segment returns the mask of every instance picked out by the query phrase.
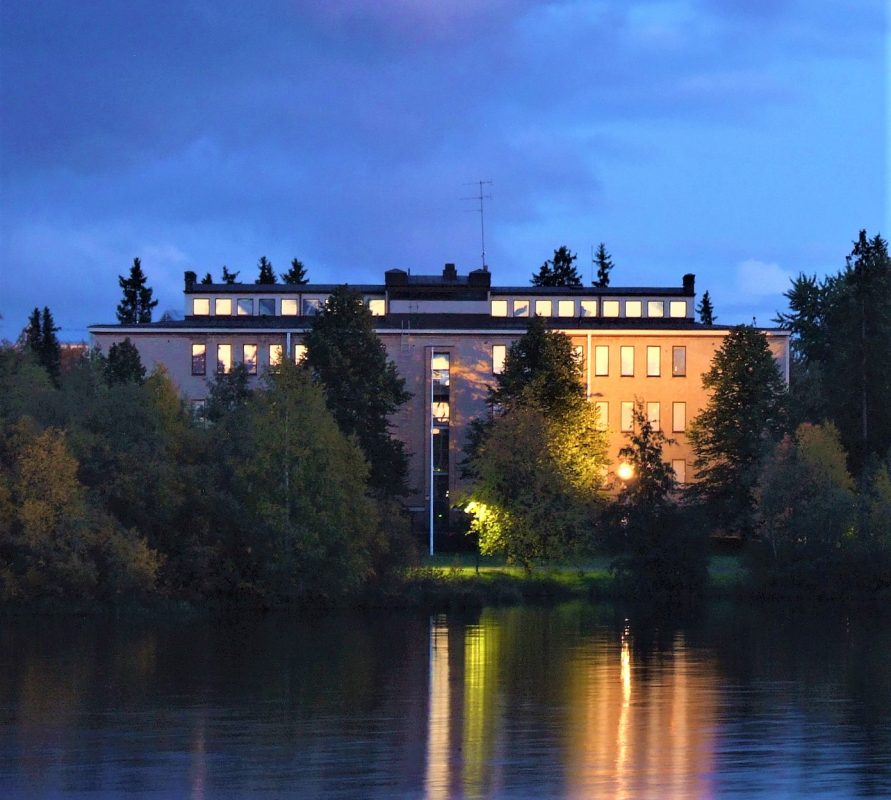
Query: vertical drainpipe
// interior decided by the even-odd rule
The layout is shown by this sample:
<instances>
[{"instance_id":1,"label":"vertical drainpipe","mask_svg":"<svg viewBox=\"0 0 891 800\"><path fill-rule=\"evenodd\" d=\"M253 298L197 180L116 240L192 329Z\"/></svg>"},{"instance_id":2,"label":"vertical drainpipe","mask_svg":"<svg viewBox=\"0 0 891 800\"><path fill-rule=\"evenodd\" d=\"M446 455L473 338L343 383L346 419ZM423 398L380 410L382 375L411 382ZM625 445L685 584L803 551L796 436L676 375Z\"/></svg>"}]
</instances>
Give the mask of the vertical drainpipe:
<instances>
[{"instance_id":1,"label":"vertical drainpipe","mask_svg":"<svg viewBox=\"0 0 891 800\"><path fill-rule=\"evenodd\" d=\"M429 555L433 557L434 551L434 467L433 418L432 414L433 408L433 394L434 390L433 371L433 362L435 349L430 347L429 375L430 389L429 398L430 402L427 417L429 452Z\"/></svg>"}]
</instances>

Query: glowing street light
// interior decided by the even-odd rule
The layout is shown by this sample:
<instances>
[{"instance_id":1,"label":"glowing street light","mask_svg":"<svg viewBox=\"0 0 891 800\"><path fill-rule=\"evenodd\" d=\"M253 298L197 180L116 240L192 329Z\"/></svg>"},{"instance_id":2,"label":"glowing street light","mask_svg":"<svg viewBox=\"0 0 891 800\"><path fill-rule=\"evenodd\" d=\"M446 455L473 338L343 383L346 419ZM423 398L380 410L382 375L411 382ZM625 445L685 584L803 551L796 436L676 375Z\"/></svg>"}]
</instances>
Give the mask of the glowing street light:
<instances>
[{"instance_id":1,"label":"glowing street light","mask_svg":"<svg viewBox=\"0 0 891 800\"><path fill-rule=\"evenodd\" d=\"M626 481L630 480L634 475L634 469L633 465L627 462L621 462L617 468L616 474L621 480Z\"/></svg>"}]
</instances>

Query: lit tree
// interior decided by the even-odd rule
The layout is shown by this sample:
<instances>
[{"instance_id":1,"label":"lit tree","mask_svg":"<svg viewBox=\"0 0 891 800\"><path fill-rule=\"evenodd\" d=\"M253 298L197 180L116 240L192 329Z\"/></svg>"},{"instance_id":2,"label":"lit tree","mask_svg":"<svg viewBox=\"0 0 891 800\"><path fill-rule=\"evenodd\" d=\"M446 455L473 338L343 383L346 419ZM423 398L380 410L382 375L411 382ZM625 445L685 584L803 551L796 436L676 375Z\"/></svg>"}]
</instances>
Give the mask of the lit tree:
<instances>
[{"instance_id":1,"label":"lit tree","mask_svg":"<svg viewBox=\"0 0 891 800\"><path fill-rule=\"evenodd\" d=\"M577 258L566 246L562 246L554 252L553 259L544 262L537 273L533 275L531 283L535 286L562 287L580 287L582 282L574 264Z\"/></svg>"},{"instance_id":2,"label":"lit tree","mask_svg":"<svg viewBox=\"0 0 891 800\"><path fill-rule=\"evenodd\" d=\"M614 265L611 257L605 248L605 244L601 242L597 250L594 258L594 262L597 266L597 277L593 284L597 288L605 288L609 286L609 274Z\"/></svg>"},{"instance_id":3,"label":"lit tree","mask_svg":"<svg viewBox=\"0 0 891 800\"><path fill-rule=\"evenodd\" d=\"M129 325L150 323L152 319L152 311L158 304L158 300L152 300L153 291L147 284L147 276L143 273L139 257L134 259L128 278L119 275L119 285L123 292L123 297L117 308L117 318L120 323Z\"/></svg>"}]
</instances>

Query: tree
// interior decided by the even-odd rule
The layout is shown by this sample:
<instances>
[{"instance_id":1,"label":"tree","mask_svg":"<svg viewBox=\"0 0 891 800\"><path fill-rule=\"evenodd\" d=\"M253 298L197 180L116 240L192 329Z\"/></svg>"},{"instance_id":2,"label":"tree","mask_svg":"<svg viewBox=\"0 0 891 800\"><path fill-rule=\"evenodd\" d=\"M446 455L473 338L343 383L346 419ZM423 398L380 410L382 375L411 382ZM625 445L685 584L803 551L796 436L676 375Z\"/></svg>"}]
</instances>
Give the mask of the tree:
<instances>
[{"instance_id":1,"label":"tree","mask_svg":"<svg viewBox=\"0 0 891 800\"><path fill-rule=\"evenodd\" d=\"M39 361L46 369L54 383L58 384L61 371L61 349L56 333L60 329L55 324L49 308L44 306L41 317L41 335Z\"/></svg>"},{"instance_id":2,"label":"tree","mask_svg":"<svg viewBox=\"0 0 891 800\"><path fill-rule=\"evenodd\" d=\"M206 407L206 417L212 422L217 422L225 416L243 407L251 397L250 377L246 367L242 361L233 366L229 372L219 372L212 381L207 382L209 389Z\"/></svg>"},{"instance_id":3,"label":"tree","mask_svg":"<svg viewBox=\"0 0 891 800\"><path fill-rule=\"evenodd\" d=\"M213 279L211 273L207 272L204 277L200 280L201 285L213 285Z\"/></svg>"},{"instance_id":4,"label":"tree","mask_svg":"<svg viewBox=\"0 0 891 800\"><path fill-rule=\"evenodd\" d=\"M566 246L562 246L554 252L553 259L544 262L537 273L532 276L532 285L537 286L566 287L581 287L582 281L574 265L578 254L573 254Z\"/></svg>"},{"instance_id":5,"label":"tree","mask_svg":"<svg viewBox=\"0 0 891 800\"><path fill-rule=\"evenodd\" d=\"M669 502L670 493L676 488L674 473L670 465L662 459L663 447L667 444L675 444L674 440L667 438L662 431L655 428L646 413L643 401L636 397L632 412L632 430L626 434L629 442L619 450L619 459L631 467L631 477L624 483L618 498L620 504L627 509L651 512L665 507Z\"/></svg>"},{"instance_id":6,"label":"tree","mask_svg":"<svg viewBox=\"0 0 891 800\"><path fill-rule=\"evenodd\" d=\"M239 271L231 272L229 271L227 266L223 264L222 273L222 282L226 284L234 284L237 282L237 278L239 274Z\"/></svg>"},{"instance_id":7,"label":"tree","mask_svg":"<svg viewBox=\"0 0 891 800\"><path fill-rule=\"evenodd\" d=\"M597 277L592 286L598 288L607 288L609 285L609 274L614 265L610 255L607 251L602 241L599 245L594 258L594 262L597 266Z\"/></svg>"},{"instance_id":8,"label":"tree","mask_svg":"<svg viewBox=\"0 0 891 800\"><path fill-rule=\"evenodd\" d=\"M131 382L140 384L144 383L146 371L137 348L128 337L122 342L114 344L110 347L105 365L105 378L109 385L117 383L126 383Z\"/></svg>"},{"instance_id":9,"label":"tree","mask_svg":"<svg viewBox=\"0 0 891 800\"><path fill-rule=\"evenodd\" d=\"M294 285L304 285L308 283L308 279L306 270L302 262L296 258L292 259L290 269L281 276L284 283Z\"/></svg>"},{"instance_id":10,"label":"tree","mask_svg":"<svg viewBox=\"0 0 891 800\"><path fill-rule=\"evenodd\" d=\"M700 323L707 325L712 325L716 322L717 318L714 314L714 310L709 292L705 291L696 310L699 315Z\"/></svg>"},{"instance_id":11,"label":"tree","mask_svg":"<svg viewBox=\"0 0 891 800\"><path fill-rule=\"evenodd\" d=\"M726 529L748 534L752 529L753 492L761 459L782 434L785 423L785 386L764 334L749 325L732 328L713 358L710 368L702 377L703 386L711 392L707 405L692 423L689 438L696 455L697 482L694 487L695 493L708 503L717 524Z\"/></svg>"},{"instance_id":12,"label":"tree","mask_svg":"<svg viewBox=\"0 0 891 800\"><path fill-rule=\"evenodd\" d=\"M372 317L361 294L354 289L342 285L334 290L313 322L303 341L307 348L304 363L324 390L328 407L344 434L356 437L370 465L370 485L375 498L392 498L406 494L407 459L403 444L390 435L389 419L410 397L394 363L387 359L385 347L374 331Z\"/></svg>"},{"instance_id":13,"label":"tree","mask_svg":"<svg viewBox=\"0 0 891 800\"><path fill-rule=\"evenodd\" d=\"M24 348L31 353L35 359L39 361L42 350L42 328L39 308L35 307L29 318L28 324L24 331Z\"/></svg>"},{"instance_id":14,"label":"tree","mask_svg":"<svg viewBox=\"0 0 891 800\"><path fill-rule=\"evenodd\" d=\"M152 311L158 304L158 300L152 300L153 290L147 286L147 276L143 273L139 257L134 259L128 278L119 275L119 285L123 292L123 297L117 308L117 318L120 323L129 325L150 323L152 319Z\"/></svg>"},{"instance_id":15,"label":"tree","mask_svg":"<svg viewBox=\"0 0 891 800\"><path fill-rule=\"evenodd\" d=\"M272 265L264 255L258 261L259 274L255 284L266 284L270 285L276 283L277 279Z\"/></svg>"}]
</instances>

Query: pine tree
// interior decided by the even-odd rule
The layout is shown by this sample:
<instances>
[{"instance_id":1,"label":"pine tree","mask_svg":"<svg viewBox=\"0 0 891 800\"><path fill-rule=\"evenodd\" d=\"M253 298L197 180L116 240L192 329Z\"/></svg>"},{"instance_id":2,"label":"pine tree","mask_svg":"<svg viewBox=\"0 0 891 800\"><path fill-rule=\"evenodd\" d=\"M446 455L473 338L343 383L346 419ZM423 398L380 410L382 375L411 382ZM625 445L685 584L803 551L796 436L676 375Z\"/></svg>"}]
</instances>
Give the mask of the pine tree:
<instances>
[{"instance_id":1,"label":"pine tree","mask_svg":"<svg viewBox=\"0 0 891 800\"><path fill-rule=\"evenodd\" d=\"M147 277L142 271L140 259L135 257L128 278L119 275L119 284L123 292L123 298L117 309L117 317L119 322L123 324L143 324L150 323L152 319L152 311L158 304L158 300L152 300L152 289L146 285Z\"/></svg>"},{"instance_id":2,"label":"pine tree","mask_svg":"<svg viewBox=\"0 0 891 800\"><path fill-rule=\"evenodd\" d=\"M235 284L240 271L230 272L228 268L225 264L222 269L222 282L228 284Z\"/></svg>"},{"instance_id":3,"label":"pine tree","mask_svg":"<svg viewBox=\"0 0 891 800\"><path fill-rule=\"evenodd\" d=\"M58 384L61 371L61 348L56 333L60 329L54 323L52 315L48 307L43 307L40 342L40 352L39 359L41 363L47 370L54 383Z\"/></svg>"},{"instance_id":4,"label":"pine tree","mask_svg":"<svg viewBox=\"0 0 891 800\"><path fill-rule=\"evenodd\" d=\"M566 246L562 246L554 252L553 259L544 262L537 273L533 275L531 282L533 286L567 287L582 287L582 282L574 263L577 258L577 254L573 254Z\"/></svg>"},{"instance_id":5,"label":"pine tree","mask_svg":"<svg viewBox=\"0 0 891 800\"><path fill-rule=\"evenodd\" d=\"M41 321L39 308L35 307L29 318L29 322L24 332L24 347L33 354L34 358L39 361L41 349Z\"/></svg>"},{"instance_id":6,"label":"pine tree","mask_svg":"<svg viewBox=\"0 0 891 800\"><path fill-rule=\"evenodd\" d=\"M264 256L259 259L258 264L259 275L255 283L263 285L276 284L277 278L272 265L265 256Z\"/></svg>"},{"instance_id":7,"label":"pine tree","mask_svg":"<svg viewBox=\"0 0 891 800\"><path fill-rule=\"evenodd\" d=\"M714 314L714 309L710 297L709 292L705 291L696 310L699 315L701 324L712 325L716 322L717 318Z\"/></svg>"},{"instance_id":8,"label":"pine tree","mask_svg":"<svg viewBox=\"0 0 891 800\"><path fill-rule=\"evenodd\" d=\"M614 265L610 255L607 251L603 242L601 242L597 250L594 258L594 262L597 266L597 278L592 285L597 288L607 288L609 284L609 274Z\"/></svg>"},{"instance_id":9,"label":"pine tree","mask_svg":"<svg viewBox=\"0 0 891 800\"><path fill-rule=\"evenodd\" d=\"M213 281L211 273L207 272L200 282L202 286L203 285L212 285Z\"/></svg>"},{"instance_id":10,"label":"pine tree","mask_svg":"<svg viewBox=\"0 0 891 800\"><path fill-rule=\"evenodd\" d=\"M281 276L284 283L294 285L305 285L309 282L306 270L302 262L299 259L295 258L292 260L290 269Z\"/></svg>"}]
</instances>

